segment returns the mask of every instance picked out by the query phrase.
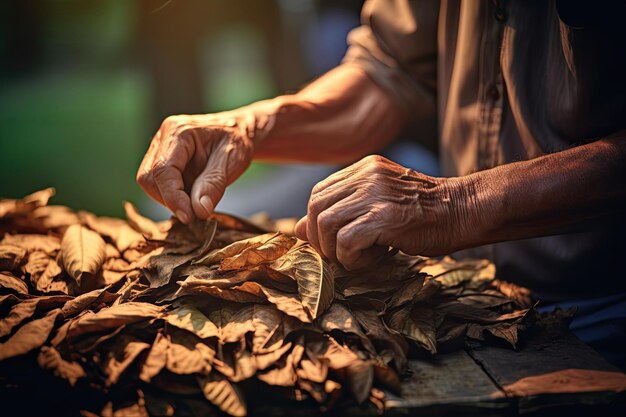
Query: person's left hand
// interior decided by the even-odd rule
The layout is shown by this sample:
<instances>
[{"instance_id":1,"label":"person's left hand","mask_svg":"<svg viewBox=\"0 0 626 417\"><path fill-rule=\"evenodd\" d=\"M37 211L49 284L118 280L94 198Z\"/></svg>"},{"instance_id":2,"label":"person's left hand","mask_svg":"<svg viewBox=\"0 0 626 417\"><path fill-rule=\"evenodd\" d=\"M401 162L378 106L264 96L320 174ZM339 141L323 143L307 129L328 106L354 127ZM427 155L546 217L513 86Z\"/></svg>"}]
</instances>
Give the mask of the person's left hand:
<instances>
[{"instance_id":1,"label":"person's left hand","mask_svg":"<svg viewBox=\"0 0 626 417\"><path fill-rule=\"evenodd\" d=\"M399 165L381 156L368 156L360 161L328 177L313 188L308 205L308 213L296 225L296 234L300 239L307 240L321 253L330 260L339 262L347 269L357 269L374 263L392 247L408 254L434 256L448 253L455 249L456 231L460 229L450 207L454 206L447 179L430 177Z\"/></svg>"}]
</instances>

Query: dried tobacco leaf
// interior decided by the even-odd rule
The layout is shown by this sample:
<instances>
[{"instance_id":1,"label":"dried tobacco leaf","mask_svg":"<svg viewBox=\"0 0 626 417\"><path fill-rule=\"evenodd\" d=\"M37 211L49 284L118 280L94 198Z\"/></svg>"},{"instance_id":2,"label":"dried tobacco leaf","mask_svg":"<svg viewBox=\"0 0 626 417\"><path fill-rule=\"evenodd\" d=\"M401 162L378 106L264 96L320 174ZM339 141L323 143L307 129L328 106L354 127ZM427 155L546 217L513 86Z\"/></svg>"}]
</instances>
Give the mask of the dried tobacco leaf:
<instances>
[{"instance_id":1,"label":"dried tobacco leaf","mask_svg":"<svg viewBox=\"0 0 626 417\"><path fill-rule=\"evenodd\" d=\"M66 230L61 243L61 251L60 256L64 268L73 279L80 285L86 280L91 279L98 273L106 257L106 244L99 234L80 225L72 225Z\"/></svg>"},{"instance_id":2,"label":"dried tobacco leaf","mask_svg":"<svg viewBox=\"0 0 626 417\"><path fill-rule=\"evenodd\" d=\"M10 244L0 244L0 271L12 271L16 269L20 266L27 255L27 251L22 247Z\"/></svg>"},{"instance_id":3,"label":"dried tobacco leaf","mask_svg":"<svg viewBox=\"0 0 626 417\"><path fill-rule=\"evenodd\" d=\"M50 346L42 346L38 356L38 363L41 368L51 370L55 375L68 381L72 386L76 384L77 380L86 376L85 371L79 363L65 360L55 348Z\"/></svg>"},{"instance_id":4,"label":"dried tobacco leaf","mask_svg":"<svg viewBox=\"0 0 626 417\"><path fill-rule=\"evenodd\" d=\"M27 213L32 211L38 207L45 206L50 198L55 195L55 188L48 188L29 195L20 200L10 199L0 199L0 218L11 216L14 216Z\"/></svg>"},{"instance_id":5,"label":"dried tobacco leaf","mask_svg":"<svg viewBox=\"0 0 626 417\"><path fill-rule=\"evenodd\" d=\"M298 283L298 292L303 305L306 311L313 320L320 315L329 307L333 300L334 292L334 288L335 272L332 266L323 260L319 254L309 245L303 245L290 251L274 262L272 268L285 275L292 277Z\"/></svg>"},{"instance_id":6,"label":"dried tobacco leaf","mask_svg":"<svg viewBox=\"0 0 626 417\"><path fill-rule=\"evenodd\" d=\"M16 277L12 274L8 272L0 272L0 287L7 289L12 290L19 294L28 294L28 287L26 283L22 280Z\"/></svg>"},{"instance_id":7,"label":"dried tobacco leaf","mask_svg":"<svg viewBox=\"0 0 626 417\"><path fill-rule=\"evenodd\" d=\"M197 221L187 226L173 219L158 223L140 215L130 203L125 204L128 221L101 217L60 207L45 207L50 191L22 200L0 200L0 212L8 213L0 222L0 299L0 338L0 357L12 357L37 349L39 366L74 384L81 379L111 400L99 415L162 415L182 412L181 403L202 415L214 412L192 396L201 394L228 414L245 415L245 400L234 384L243 381L253 387L261 381L269 390L301 400L309 396L328 408L346 389L357 402L370 401L384 410L384 387L398 393L400 385L399 374L406 369L409 341L434 354L438 344L469 338L489 341L491 335L516 344L519 330L527 325L528 292L493 278L493 265L486 261L437 260L396 254L367 271L349 272L328 264L311 246L276 230L279 222L257 218L258 224L217 212L210 221ZM97 260L80 268L68 261L66 238L80 230L83 252ZM127 390L139 377L152 394ZM39 294L54 291L75 294L91 290L77 297ZM99 243L84 245L83 232ZM86 276L92 288L77 285ZM166 393L184 395L176 401ZM97 257L88 250L97 246Z\"/></svg>"},{"instance_id":8,"label":"dried tobacco leaf","mask_svg":"<svg viewBox=\"0 0 626 417\"><path fill-rule=\"evenodd\" d=\"M0 360L4 360L13 357L27 353L34 349L41 347L48 337L53 328L55 322L57 318L61 313L60 309L55 309L42 318L34 320L25 324L8 340L4 343L0 343Z\"/></svg>"},{"instance_id":9,"label":"dried tobacco leaf","mask_svg":"<svg viewBox=\"0 0 626 417\"><path fill-rule=\"evenodd\" d=\"M247 413L246 404L242 394L237 388L222 376L216 373L203 377L198 377L198 382L206 399L223 411L235 417L244 417Z\"/></svg>"}]
</instances>

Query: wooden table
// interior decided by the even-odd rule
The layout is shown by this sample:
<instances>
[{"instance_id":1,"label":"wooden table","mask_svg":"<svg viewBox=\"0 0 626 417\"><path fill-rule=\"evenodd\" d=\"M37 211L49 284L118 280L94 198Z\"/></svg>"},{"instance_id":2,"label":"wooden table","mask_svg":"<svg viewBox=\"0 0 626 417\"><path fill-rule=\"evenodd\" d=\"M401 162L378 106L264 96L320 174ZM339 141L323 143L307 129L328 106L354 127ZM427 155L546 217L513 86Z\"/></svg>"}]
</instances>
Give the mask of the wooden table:
<instances>
[{"instance_id":1,"label":"wooden table","mask_svg":"<svg viewBox=\"0 0 626 417\"><path fill-rule=\"evenodd\" d=\"M410 362L411 375L403 384L402 397L389 395L386 414L393 415L397 414L427 416L452 415L457 416L568 415L607 415L626 416L626 374L609 364L595 351L575 337L562 323L547 321L522 338L518 351L503 347L471 345L465 350L439 355L431 360L414 360Z\"/></svg>"}]
</instances>

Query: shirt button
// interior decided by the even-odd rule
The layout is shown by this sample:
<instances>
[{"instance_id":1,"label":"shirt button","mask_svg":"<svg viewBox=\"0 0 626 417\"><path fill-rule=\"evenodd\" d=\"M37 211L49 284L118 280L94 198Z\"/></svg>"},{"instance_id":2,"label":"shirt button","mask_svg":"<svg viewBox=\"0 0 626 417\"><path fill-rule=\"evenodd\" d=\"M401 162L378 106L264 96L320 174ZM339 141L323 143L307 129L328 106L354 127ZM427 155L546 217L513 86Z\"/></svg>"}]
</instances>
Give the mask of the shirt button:
<instances>
[{"instance_id":1,"label":"shirt button","mask_svg":"<svg viewBox=\"0 0 626 417\"><path fill-rule=\"evenodd\" d=\"M494 16L496 20L500 22L504 22L506 21L508 17L506 12L504 9L500 8L496 8L494 12Z\"/></svg>"},{"instance_id":2,"label":"shirt button","mask_svg":"<svg viewBox=\"0 0 626 417\"><path fill-rule=\"evenodd\" d=\"M495 85L491 85L488 89L487 91L487 95L491 100L496 101L500 98L500 93L498 89Z\"/></svg>"}]
</instances>

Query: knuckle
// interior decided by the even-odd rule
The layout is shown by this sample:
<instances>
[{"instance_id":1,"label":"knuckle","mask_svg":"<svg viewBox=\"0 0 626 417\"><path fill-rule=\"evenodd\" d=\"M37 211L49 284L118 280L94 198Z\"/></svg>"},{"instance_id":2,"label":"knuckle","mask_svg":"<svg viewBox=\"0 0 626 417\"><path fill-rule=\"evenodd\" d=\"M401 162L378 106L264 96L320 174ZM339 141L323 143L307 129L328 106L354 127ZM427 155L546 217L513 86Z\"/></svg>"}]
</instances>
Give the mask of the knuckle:
<instances>
[{"instance_id":1,"label":"knuckle","mask_svg":"<svg viewBox=\"0 0 626 417\"><path fill-rule=\"evenodd\" d=\"M337 246L341 248L345 251L351 246L352 236L353 236L352 229L350 228L342 228L337 234Z\"/></svg>"},{"instance_id":2,"label":"knuckle","mask_svg":"<svg viewBox=\"0 0 626 417\"><path fill-rule=\"evenodd\" d=\"M150 184L151 182L151 177L150 173L144 170L140 170L142 171L138 171L136 175L136 179L137 183L141 186L145 186Z\"/></svg>"},{"instance_id":3,"label":"knuckle","mask_svg":"<svg viewBox=\"0 0 626 417\"><path fill-rule=\"evenodd\" d=\"M318 182L312 189L312 196L315 194L319 193L325 188L322 182Z\"/></svg>"},{"instance_id":4,"label":"knuckle","mask_svg":"<svg viewBox=\"0 0 626 417\"><path fill-rule=\"evenodd\" d=\"M333 214L334 213L328 213L330 212L326 211L321 213L318 216L317 222L318 224L318 228L322 230L332 230L335 225L335 220Z\"/></svg>"}]
</instances>

